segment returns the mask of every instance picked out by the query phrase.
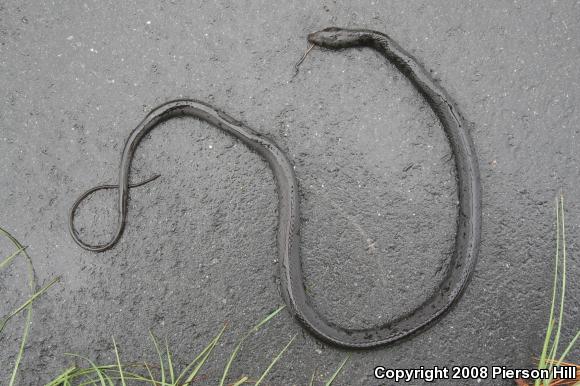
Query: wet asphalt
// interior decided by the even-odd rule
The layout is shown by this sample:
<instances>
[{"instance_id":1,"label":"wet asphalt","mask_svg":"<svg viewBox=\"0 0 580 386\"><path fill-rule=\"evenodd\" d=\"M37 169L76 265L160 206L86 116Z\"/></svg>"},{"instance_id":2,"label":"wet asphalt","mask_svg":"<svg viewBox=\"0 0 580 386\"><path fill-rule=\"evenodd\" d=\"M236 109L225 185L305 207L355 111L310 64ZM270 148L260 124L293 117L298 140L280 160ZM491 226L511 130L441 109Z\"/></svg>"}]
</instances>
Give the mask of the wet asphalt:
<instances>
[{"instance_id":1,"label":"wet asphalt","mask_svg":"<svg viewBox=\"0 0 580 386\"><path fill-rule=\"evenodd\" d=\"M279 294L276 242L277 198L273 176L264 160L237 141L213 127L193 119L175 119L158 127L142 141L133 164L131 180L137 182L159 172L158 180L131 191L128 224L121 240L112 250L97 254L79 249L67 233L68 210L79 194L92 186L116 181L121 150L128 134L153 107L170 99L189 97L209 102L276 141L294 163L301 193L302 255L307 287L315 307L331 322L358 328L381 324L419 305L433 291L453 249L457 204L454 163L438 120L404 76L371 49L336 52L313 49L294 77L294 64L305 51L307 33L332 25L375 29L389 34L419 59L448 90L469 122L478 154L483 188L483 232L479 263L464 296L444 318L420 334L389 347L352 353L335 385L391 385L373 378L373 367L491 366L530 367L541 348L549 307L555 245L554 200L562 191L566 199L568 280L564 342L578 329L580 294L577 242L580 238L580 108L580 3L576 1L391 1L322 2L215 1L0 2L0 224L28 247L40 285L60 276L61 281L35 303L33 322L17 385L42 385L75 362L64 353L78 353L101 363L114 361L113 336L126 362L157 360L148 330L167 340L178 366L187 364L227 321L229 327L202 372L199 384L215 384L238 338L283 302ZM319 385L350 352L319 343L284 311L250 339L233 365L231 382L246 374L255 379L282 347L297 333L297 338L268 378L268 385L306 385L316 368ZM79 207L76 223L84 240L101 243L109 239L116 224L116 191L100 191ZM26 269L21 259L0 273L0 315L17 306L26 297ZM6 384L17 351L24 318L14 318L0 337L0 384ZM436 384L510 385L510 380L445 380ZM12 249L3 239L0 250L4 256ZM578 348L569 357L578 361Z\"/></svg>"}]
</instances>

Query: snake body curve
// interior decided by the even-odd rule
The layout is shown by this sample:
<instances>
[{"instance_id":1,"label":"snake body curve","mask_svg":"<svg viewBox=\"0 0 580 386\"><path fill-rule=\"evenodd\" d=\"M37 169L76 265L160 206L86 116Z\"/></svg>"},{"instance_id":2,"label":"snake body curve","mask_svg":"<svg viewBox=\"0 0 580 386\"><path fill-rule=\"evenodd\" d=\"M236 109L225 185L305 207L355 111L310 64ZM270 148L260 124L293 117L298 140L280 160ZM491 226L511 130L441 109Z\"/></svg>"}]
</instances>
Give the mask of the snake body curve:
<instances>
[{"instance_id":1,"label":"snake body curve","mask_svg":"<svg viewBox=\"0 0 580 386\"><path fill-rule=\"evenodd\" d=\"M129 188L149 182L157 176L135 185L129 185L129 173L134 152L143 136L160 123L174 117L189 116L205 121L237 138L259 154L267 161L275 177L279 201L279 218L277 240L280 268L280 286L282 295L292 315L317 337L331 344L349 348L369 348L388 344L403 338L429 324L445 312L458 297L466 285L476 262L480 239L481 220L479 171L474 147L464 121L455 105L442 88L438 86L418 62L387 36L376 31L329 28L309 35L308 39L312 44L331 49L365 46L376 49L398 68L424 97L441 122L455 157L457 173L459 204L455 249L443 278L436 290L415 310L383 325L371 328L357 329L347 329L325 320L311 305L306 292L300 256L300 241L299 232L300 222L298 186L292 165L282 150L272 141L211 106L195 100L185 99L170 101L152 110L133 131L125 143L122 155L118 185L102 185L88 190L75 202L69 214L69 230L76 243L84 249L99 252L109 249L121 238L126 220ZM87 244L80 239L74 227L74 213L80 202L95 190L119 188L118 223L116 233L109 242L99 245Z\"/></svg>"},{"instance_id":2,"label":"snake body curve","mask_svg":"<svg viewBox=\"0 0 580 386\"><path fill-rule=\"evenodd\" d=\"M308 35L308 41L313 45L332 50L338 50L356 47L368 47L375 50L395 66L412 84L430 106L442 125L455 159L459 204L455 248L443 277L434 292L415 309L393 320L375 328L363 329L345 329L329 324L319 324L319 336L326 340L341 346L353 348L366 348L389 344L413 333L428 325L442 315L458 298L468 283L477 260L481 236L481 186L477 155L468 127L457 106L442 87L436 82L416 59L386 34L368 29L348 29L331 27ZM300 296L296 299L291 299L289 304L295 304L294 308L300 310L304 309L304 297ZM313 310L304 319L314 318Z\"/></svg>"}]
</instances>

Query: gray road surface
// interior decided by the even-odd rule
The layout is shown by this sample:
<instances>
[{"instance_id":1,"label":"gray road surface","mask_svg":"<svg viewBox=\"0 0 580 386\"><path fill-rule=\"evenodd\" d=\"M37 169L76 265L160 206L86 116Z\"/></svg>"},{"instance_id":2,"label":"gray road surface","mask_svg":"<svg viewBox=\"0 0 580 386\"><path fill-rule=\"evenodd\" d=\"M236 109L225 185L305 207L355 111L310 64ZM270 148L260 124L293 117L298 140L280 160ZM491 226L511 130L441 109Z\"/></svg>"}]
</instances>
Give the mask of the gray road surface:
<instances>
[{"instance_id":1,"label":"gray road surface","mask_svg":"<svg viewBox=\"0 0 580 386\"><path fill-rule=\"evenodd\" d=\"M157 104L179 97L193 97L213 104L278 142L296 166L302 197L302 254L307 285L316 308L331 321L352 326L368 326L384 322L419 304L435 286L440 271L453 248L456 201L454 167L443 132L433 113L404 77L370 49L331 52L315 49L292 79L294 62L304 53L307 33L332 25L370 28L387 32L432 70L472 123L483 183L483 237L480 258L473 280L458 305L436 325L417 336L391 347L354 353L335 385L382 385L371 376L374 365L400 368L463 365L499 365L528 368L541 347L549 303L554 247L554 200L561 189L566 195L569 281L564 342L569 340L580 316L578 245L580 238L580 108L580 1L358 1L354 2L178 1L96 1L39 2L1 1L0 7L0 223L28 246L41 284L61 275L61 281L35 304L34 321L19 380L21 385L41 385L73 362L64 352L81 354L103 363L114 360L111 337L115 337L125 361L156 361L148 330L168 339L178 365L184 365L227 320L230 325L198 384L214 384L238 338L262 317L282 304L277 282L276 247L277 198L272 174L263 160L241 144L208 125L189 118L170 121L153 131L141 144L132 170L133 182L160 172L161 179L131 192L129 223L120 243L110 251L98 255L78 248L67 233L67 210L83 189L116 179L121 149L130 130ZM283 312L247 343L233 367L231 381L245 373L255 377L294 334L299 336L267 381L269 385L304 385L317 367L319 385L348 353L320 343ZM79 210L77 224L85 240L107 241L115 224L115 191L95 193ZM24 264L18 263L0 274L0 315L17 305L26 295ZM13 320L0 338L0 383L5 384L16 353L23 317ZM500 386L511 382L496 380L480 383ZM479 384L475 380L437 384ZM3 240L2 254L11 251Z\"/></svg>"}]
</instances>

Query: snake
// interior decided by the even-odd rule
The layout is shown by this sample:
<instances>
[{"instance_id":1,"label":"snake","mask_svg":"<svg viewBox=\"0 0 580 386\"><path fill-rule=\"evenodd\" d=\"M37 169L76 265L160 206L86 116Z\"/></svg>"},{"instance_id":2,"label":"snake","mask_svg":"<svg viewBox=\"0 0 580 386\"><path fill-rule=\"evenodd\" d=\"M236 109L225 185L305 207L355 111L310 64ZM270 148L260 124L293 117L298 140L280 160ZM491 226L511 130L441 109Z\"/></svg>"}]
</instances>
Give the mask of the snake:
<instances>
[{"instance_id":1,"label":"snake","mask_svg":"<svg viewBox=\"0 0 580 386\"><path fill-rule=\"evenodd\" d=\"M250 128L209 104L192 99L180 99L167 102L153 109L130 134L123 148L117 185L101 185L90 189L81 195L71 208L69 215L69 230L74 241L84 249L99 252L112 248L121 237L126 223L129 189L157 179L158 174L137 184L129 184L130 168L134 153L143 136L161 123L175 117L192 117L206 122L238 139L266 160L273 173L277 188L278 210L277 248L278 252L280 292L292 316L316 337L338 347L354 349L366 349L391 344L425 328L444 314L457 300L467 285L476 264L481 236L481 188L477 156L467 123L446 91L437 83L417 60L386 34L368 29L348 29L332 27L307 35L311 45L331 50L340 50L355 47L369 47L377 51L398 69L408 79L429 105L441 123L455 160L458 206L455 248L434 291L414 309L389 321L372 327L358 328L347 328L327 319L314 308L306 289L300 254L300 225L299 188L293 165L287 156L274 141ZM86 243L80 239L74 225L75 211L82 200L99 189L119 189L117 230L109 242L96 245Z\"/></svg>"}]
</instances>

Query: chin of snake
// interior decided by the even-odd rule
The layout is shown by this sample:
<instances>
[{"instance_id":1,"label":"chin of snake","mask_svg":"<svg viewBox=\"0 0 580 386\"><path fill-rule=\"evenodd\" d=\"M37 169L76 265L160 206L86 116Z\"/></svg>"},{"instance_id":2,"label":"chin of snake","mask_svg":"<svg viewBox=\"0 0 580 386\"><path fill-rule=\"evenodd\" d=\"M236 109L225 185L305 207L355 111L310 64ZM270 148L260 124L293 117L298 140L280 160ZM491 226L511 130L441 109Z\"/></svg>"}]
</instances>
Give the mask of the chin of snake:
<instances>
[{"instance_id":1,"label":"chin of snake","mask_svg":"<svg viewBox=\"0 0 580 386\"><path fill-rule=\"evenodd\" d=\"M285 154L273 141L238 122L224 113L207 104L189 99L174 100L157 107L135 128L125 143L120 166L118 185L103 185L90 189L80 196L71 209L69 217L69 230L75 242L83 248L93 251L104 251L112 247L120 238L126 223L128 194L130 188L141 185L155 179L158 175L135 185L129 185L129 174L134 152L143 136L160 123L174 117L189 116L205 121L237 138L264 158L272 169L276 181L279 203L278 209L279 215L277 238L281 292L291 314L317 337L327 342L341 347L362 349L390 344L423 328L441 316L454 302L466 286L476 263L480 240L481 224L480 184L478 164L473 143L464 120L452 100L415 59L388 36L377 31L342 29L333 27L310 34L307 38L311 44L333 50L355 47L369 47L376 50L405 75L430 106L441 122L455 159L459 203L455 249L436 289L415 309L387 323L375 327L355 329L345 328L327 320L313 308L306 291L300 255L300 234L299 190L293 167ZM91 245L80 240L73 224L75 210L82 200L99 189L119 189L118 220L116 233L109 242L101 245Z\"/></svg>"}]
</instances>

